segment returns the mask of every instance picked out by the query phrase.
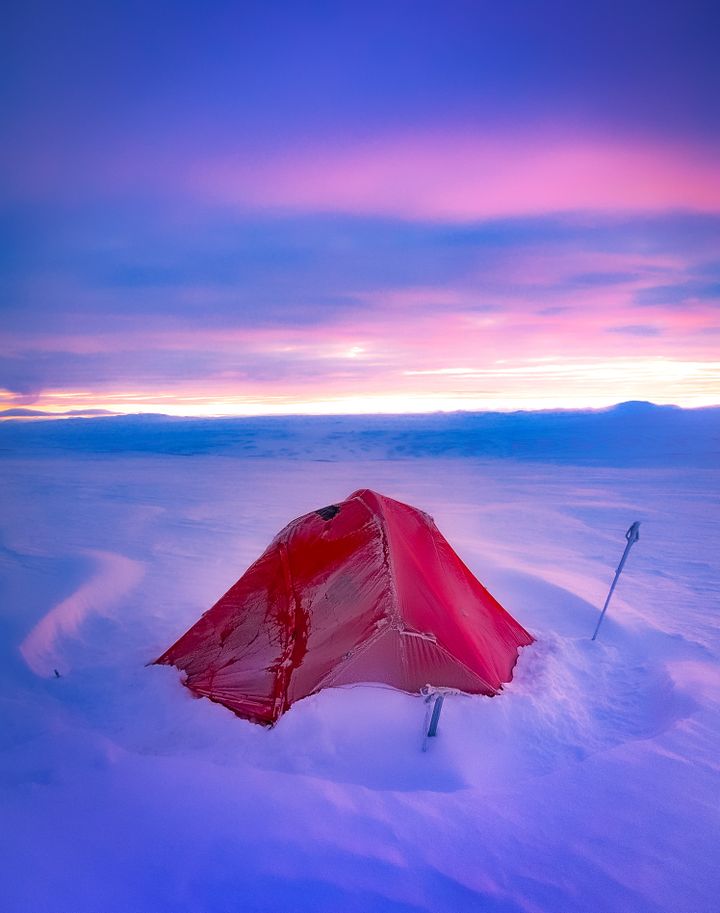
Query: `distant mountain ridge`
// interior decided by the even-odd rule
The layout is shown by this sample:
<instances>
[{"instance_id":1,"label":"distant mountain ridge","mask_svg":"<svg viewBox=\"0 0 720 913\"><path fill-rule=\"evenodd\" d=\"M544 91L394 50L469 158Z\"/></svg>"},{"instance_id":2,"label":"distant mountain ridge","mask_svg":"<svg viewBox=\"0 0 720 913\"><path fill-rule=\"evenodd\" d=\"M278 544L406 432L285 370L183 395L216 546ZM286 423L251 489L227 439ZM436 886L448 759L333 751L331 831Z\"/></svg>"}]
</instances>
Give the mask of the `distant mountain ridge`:
<instances>
[{"instance_id":1,"label":"distant mountain ridge","mask_svg":"<svg viewBox=\"0 0 720 913\"><path fill-rule=\"evenodd\" d=\"M68 410L58 413L56 413L20 407L0 410L0 418L40 417L59 418L63 418L67 416L80 417L91 417L105 415L115 415L120 414L107 410L100 409L74 410Z\"/></svg>"},{"instance_id":2,"label":"distant mountain ridge","mask_svg":"<svg viewBox=\"0 0 720 913\"><path fill-rule=\"evenodd\" d=\"M720 405L687 409L674 404L656 404L650 401L640 400L629 400L606 407L581 409L567 409L563 408L549 409L500 411L484 410L458 410L421 413L367 413L368 416L435 415L504 415L557 413L562 414L597 414L615 411L630 412L646 412L650 410L696 411L710 409L720 409ZM100 409L82 409L51 412L22 407L0 410L0 418L31 417L56 418L79 417L114 416L126 418L165 419L177 419L185 421L230 420L249 420L255 418L305 418L304 414L300 413L283 416L278 415L256 416L217 415L213 416L186 416L163 413L123 413ZM363 417L363 415L337 413L325 416L311 416L316 418Z\"/></svg>"}]
</instances>

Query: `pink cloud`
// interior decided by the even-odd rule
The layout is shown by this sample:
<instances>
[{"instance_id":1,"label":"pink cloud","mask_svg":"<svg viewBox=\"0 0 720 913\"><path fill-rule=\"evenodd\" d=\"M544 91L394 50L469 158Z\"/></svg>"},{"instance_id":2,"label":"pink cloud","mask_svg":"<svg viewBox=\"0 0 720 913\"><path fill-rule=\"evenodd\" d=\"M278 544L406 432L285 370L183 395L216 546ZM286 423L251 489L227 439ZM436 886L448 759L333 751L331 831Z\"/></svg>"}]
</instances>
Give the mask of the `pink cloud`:
<instances>
[{"instance_id":1,"label":"pink cloud","mask_svg":"<svg viewBox=\"0 0 720 913\"><path fill-rule=\"evenodd\" d=\"M67 332L14 331L5 335L5 355L42 362L54 353L70 353L81 366L87 360L93 369L62 378L63 386L47 387L34 402L41 408L98 408L157 411L345 411L402 408L497 408L608 404L619 399L640 398L697 405L719 400L717 310L711 301L699 299L669 306L636 303L637 294L658 285L692 285L703 278L703 260L695 261L695 254L591 250L540 243L499 247L492 258L483 257L460 270L451 283L346 289L360 307L331 313L327 321L309 325L207 326L182 316L148 315L142 328L120 315L85 326L68 322ZM181 292L211 307L216 289L197 285ZM124 353L144 353L140 361L123 365ZM112 358L116 373L94 370ZM17 394L7 394L0 403L16 405ZM155 373L141 368L158 363L168 367ZM195 365L191 356L199 351L209 356ZM168 355L189 353L188 360ZM59 363L73 366L72 358Z\"/></svg>"},{"instance_id":2,"label":"pink cloud","mask_svg":"<svg viewBox=\"0 0 720 913\"><path fill-rule=\"evenodd\" d=\"M717 150L682 147L654 141L545 135L474 137L466 134L433 136L387 137L349 147L323 146L249 162L228 158L194 167L188 180L191 186L217 200L252 207L390 215L412 218L462 220L571 211L618 212L653 212L682 209L704 212L720 212L720 173Z\"/></svg>"}]
</instances>

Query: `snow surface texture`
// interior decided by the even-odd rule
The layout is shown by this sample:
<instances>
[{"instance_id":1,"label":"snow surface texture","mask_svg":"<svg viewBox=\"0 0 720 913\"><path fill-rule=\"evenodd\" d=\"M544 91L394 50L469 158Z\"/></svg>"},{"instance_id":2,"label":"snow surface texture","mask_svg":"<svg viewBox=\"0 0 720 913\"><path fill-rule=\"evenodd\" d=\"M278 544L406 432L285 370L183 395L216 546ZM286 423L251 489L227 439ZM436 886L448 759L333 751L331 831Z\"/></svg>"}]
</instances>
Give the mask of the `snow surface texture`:
<instances>
[{"instance_id":1,"label":"snow surface texture","mask_svg":"<svg viewBox=\"0 0 720 913\"><path fill-rule=\"evenodd\" d=\"M702 440L687 444L670 434L649 437L628 455L606 412L593 433L592 461L587 459L588 415L578 436L550 434L538 445L536 419L514 420L532 446L514 446L514 458L490 458L463 435L458 417L448 416L445 453L442 416L425 422L344 420L225 423L214 446L208 443L208 423L183 423L181 448L171 423L106 419L0 427L2 486L0 513L0 797L0 909L5 913L459 913L715 913L720 907L719 861L720 639L718 635L720 507L716 411L704 411ZM255 726L181 687L176 669L146 666L225 591L289 519L339 499L365 485L427 510L467 564L539 642L522 653L513 683L497 698L456 696L446 699L437 737L422 754L422 698L372 686L324 691L293 706L272 731ZM596 643L589 638L624 545L624 530L637 518L643 525ZM654 424L677 421L678 413L657 412ZM622 427L634 425L626 412L613 413ZM503 453L501 430L492 439Z\"/></svg>"}]
</instances>

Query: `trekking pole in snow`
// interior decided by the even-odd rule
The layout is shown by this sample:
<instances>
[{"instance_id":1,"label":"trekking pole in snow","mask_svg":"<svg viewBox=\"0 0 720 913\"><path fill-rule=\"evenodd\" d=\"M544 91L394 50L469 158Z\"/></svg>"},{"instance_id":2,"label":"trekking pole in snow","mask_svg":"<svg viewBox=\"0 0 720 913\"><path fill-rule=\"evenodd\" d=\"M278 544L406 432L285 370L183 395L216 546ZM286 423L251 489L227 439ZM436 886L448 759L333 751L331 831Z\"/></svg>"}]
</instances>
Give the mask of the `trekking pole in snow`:
<instances>
[{"instance_id":1,"label":"trekking pole in snow","mask_svg":"<svg viewBox=\"0 0 720 913\"><path fill-rule=\"evenodd\" d=\"M595 641L607 609L611 598L632 546L639 538L639 531L640 521L635 521L626 532L625 536L627 543L624 551L618 566L606 600L599 618L593 635L591 639Z\"/></svg>"}]
</instances>

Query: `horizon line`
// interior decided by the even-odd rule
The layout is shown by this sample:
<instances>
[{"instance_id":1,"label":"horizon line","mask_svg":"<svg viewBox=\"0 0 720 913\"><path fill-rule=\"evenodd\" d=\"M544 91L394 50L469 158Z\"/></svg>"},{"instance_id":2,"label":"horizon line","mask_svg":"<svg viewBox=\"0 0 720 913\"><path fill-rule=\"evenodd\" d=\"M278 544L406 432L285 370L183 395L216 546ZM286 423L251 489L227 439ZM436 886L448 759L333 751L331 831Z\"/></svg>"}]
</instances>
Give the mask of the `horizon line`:
<instances>
[{"instance_id":1,"label":"horizon line","mask_svg":"<svg viewBox=\"0 0 720 913\"><path fill-rule=\"evenodd\" d=\"M516 408L498 409L458 408L393 411L340 411L314 412L310 411L264 412L215 412L199 413L167 412L154 410L142 411L117 411L98 409L57 411L37 410L27 407L13 407L0 411L0 422L13 421L79 420L137 417L153 417L173 419L207 420L220 419L291 418L332 418L395 417L450 415L506 415L562 413L600 413L609 412L625 406L649 407L653 409L668 409L684 411L695 411L720 408L720 402L695 405L683 405L676 403L660 403L647 400L621 400L612 404L601 406L553 406L541 408Z\"/></svg>"}]
</instances>

